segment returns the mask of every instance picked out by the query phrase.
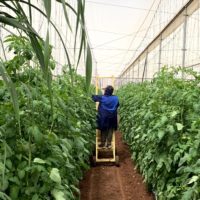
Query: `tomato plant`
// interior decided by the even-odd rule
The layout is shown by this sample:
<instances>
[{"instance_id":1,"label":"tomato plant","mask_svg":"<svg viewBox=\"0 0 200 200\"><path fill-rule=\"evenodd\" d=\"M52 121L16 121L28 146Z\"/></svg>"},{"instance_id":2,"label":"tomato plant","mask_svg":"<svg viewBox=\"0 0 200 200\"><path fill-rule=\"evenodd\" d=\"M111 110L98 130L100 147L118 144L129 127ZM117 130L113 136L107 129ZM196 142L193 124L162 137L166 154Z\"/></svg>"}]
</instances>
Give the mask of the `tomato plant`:
<instances>
[{"instance_id":1,"label":"tomato plant","mask_svg":"<svg viewBox=\"0 0 200 200\"><path fill-rule=\"evenodd\" d=\"M51 90L52 98L49 98L49 88L39 68L37 60L34 60L36 57L27 38L15 38L10 37L7 41L10 45L9 50L14 52L13 57L8 61L1 63L4 67L7 76L15 87L18 101L20 122L20 132L18 128L19 125L11 99L12 90L5 83L5 81L0 79L0 178L0 199L41 200L57 199L61 200L70 199L78 199L79 194L78 183L82 177L83 170L88 169L88 160L94 143L95 135L95 124L94 120L95 112L95 107L90 97L86 91L84 79L74 73L75 80L73 86L71 83L70 73L66 72L62 75L55 77L52 76L50 70L51 80ZM17 65L16 66L16 60L20 61ZM54 63L53 58L50 62ZM26 55L33 55L31 57Z\"/></svg>"},{"instance_id":2,"label":"tomato plant","mask_svg":"<svg viewBox=\"0 0 200 200\"><path fill-rule=\"evenodd\" d=\"M200 198L200 181L199 170L200 164L199 160L200 140L200 99L199 76L191 70L181 69L169 69L163 68L161 72L150 82L146 82L137 84L130 84L123 87L118 91L121 103L120 107L121 129L123 133L123 137L130 146L132 153L132 157L135 161L139 170L143 175L145 180L148 184L156 193L157 198L160 200L178 199L189 200L196 200ZM193 77L189 80L185 80L178 78L181 73L188 77Z\"/></svg>"}]
</instances>

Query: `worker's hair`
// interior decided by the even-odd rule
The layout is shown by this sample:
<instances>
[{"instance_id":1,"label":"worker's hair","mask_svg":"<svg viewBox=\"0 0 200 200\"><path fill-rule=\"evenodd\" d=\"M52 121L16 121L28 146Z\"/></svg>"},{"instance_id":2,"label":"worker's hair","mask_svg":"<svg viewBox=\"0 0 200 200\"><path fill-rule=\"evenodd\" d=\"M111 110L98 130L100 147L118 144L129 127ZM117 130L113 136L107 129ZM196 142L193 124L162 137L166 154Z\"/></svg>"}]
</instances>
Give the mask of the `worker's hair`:
<instances>
[{"instance_id":1,"label":"worker's hair","mask_svg":"<svg viewBox=\"0 0 200 200\"><path fill-rule=\"evenodd\" d=\"M113 94L114 88L110 85L109 85L105 88L105 92L104 95L112 96L111 95Z\"/></svg>"}]
</instances>

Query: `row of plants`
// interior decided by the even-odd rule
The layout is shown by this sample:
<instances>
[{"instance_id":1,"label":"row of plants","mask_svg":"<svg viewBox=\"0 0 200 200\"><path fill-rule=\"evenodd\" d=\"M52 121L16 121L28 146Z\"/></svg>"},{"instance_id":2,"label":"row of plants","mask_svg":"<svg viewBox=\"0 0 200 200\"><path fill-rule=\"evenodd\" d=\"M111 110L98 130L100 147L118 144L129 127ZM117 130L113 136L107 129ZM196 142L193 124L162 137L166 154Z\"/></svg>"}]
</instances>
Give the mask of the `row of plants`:
<instances>
[{"instance_id":1,"label":"row of plants","mask_svg":"<svg viewBox=\"0 0 200 200\"><path fill-rule=\"evenodd\" d=\"M123 133L123 138L129 145L132 152L132 157L136 164L139 171L143 174L145 181L153 192L154 191L158 200L195 200L200 199L200 110L200 87L199 89L200 78L197 74L191 70L170 68L171 69L163 68L161 72L150 82L145 82L136 84L132 83L125 86L118 90L118 94L120 98L120 128ZM183 80L180 75L192 78L189 80Z\"/></svg>"},{"instance_id":2,"label":"row of plants","mask_svg":"<svg viewBox=\"0 0 200 200\"><path fill-rule=\"evenodd\" d=\"M51 71L56 65L52 57L48 60L50 68L47 73L49 85L40 69L37 57L28 38L20 36L9 36L5 41L8 46L7 50L12 52L13 57L7 61L0 61L0 73L2 78L0 80L0 199L7 200L7 199L34 200L48 200L53 199L62 200L79 199L79 193L78 184L83 174L83 170L89 169L88 161L95 138L95 124L94 120L95 112L95 107L86 88L85 80L74 72L68 69L61 75L56 77L52 76ZM71 78L73 73L73 83ZM94 91L92 87L90 91Z\"/></svg>"}]
</instances>

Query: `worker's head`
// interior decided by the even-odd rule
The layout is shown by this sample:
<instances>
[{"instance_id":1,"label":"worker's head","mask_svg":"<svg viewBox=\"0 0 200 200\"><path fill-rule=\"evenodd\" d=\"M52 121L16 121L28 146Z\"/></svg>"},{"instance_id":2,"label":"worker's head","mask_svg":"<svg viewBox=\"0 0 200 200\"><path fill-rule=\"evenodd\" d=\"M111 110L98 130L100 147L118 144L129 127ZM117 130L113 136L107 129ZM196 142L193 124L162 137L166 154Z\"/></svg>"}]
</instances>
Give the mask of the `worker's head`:
<instances>
[{"instance_id":1,"label":"worker's head","mask_svg":"<svg viewBox=\"0 0 200 200\"><path fill-rule=\"evenodd\" d=\"M114 88L110 85L108 85L105 89L104 95L112 96L111 95L113 94Z\"/></svg>"}]
</instances>

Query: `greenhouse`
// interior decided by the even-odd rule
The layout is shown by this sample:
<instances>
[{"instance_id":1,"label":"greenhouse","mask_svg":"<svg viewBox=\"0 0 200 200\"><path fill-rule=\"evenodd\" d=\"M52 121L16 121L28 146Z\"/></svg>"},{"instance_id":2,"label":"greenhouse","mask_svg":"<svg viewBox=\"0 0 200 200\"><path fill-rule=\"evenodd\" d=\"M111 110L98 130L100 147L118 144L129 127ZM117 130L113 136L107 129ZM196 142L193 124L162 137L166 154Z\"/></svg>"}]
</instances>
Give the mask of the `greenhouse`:
<instances>
[{"instance_id":1,"label":"greenhouse","mask_svg":"<svg viewBox=\"0 0 200 200\"><path fill-rule=\"evenodd\" d=\"M146 200L200 200L200 57L200 0L108 0L31 0L0 0L0 200Z\"/></svg>"}]
</instances>

